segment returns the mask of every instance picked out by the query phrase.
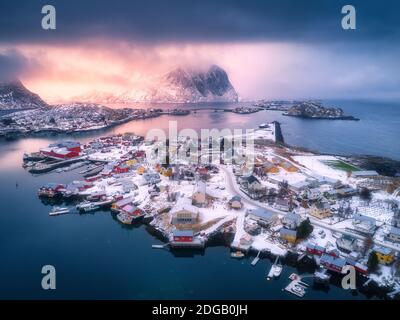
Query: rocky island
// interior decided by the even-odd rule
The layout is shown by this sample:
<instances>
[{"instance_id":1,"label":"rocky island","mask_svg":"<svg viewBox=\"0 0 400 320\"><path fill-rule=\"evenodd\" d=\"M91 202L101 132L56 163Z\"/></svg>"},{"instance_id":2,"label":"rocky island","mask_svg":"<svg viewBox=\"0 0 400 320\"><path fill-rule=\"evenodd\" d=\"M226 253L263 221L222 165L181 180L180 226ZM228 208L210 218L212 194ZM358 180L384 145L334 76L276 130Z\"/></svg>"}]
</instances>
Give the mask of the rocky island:
<instances>
[{"instance_id":1,"label":"rocky island","mask_svg":"<svg viewBox=\"0 0 400 320\"><path fill-rule=\"evenodd\" d=\"M338 120L353 120L357 121L361 119L359 119L354 117L350 115L345 115L343 110L341 108L327 107L323 107L320 102L309 101L305 101L307 102L302 102L293 106L283 113L283 115L309 119L315 119Z\"/></svg>"}]
</instances>

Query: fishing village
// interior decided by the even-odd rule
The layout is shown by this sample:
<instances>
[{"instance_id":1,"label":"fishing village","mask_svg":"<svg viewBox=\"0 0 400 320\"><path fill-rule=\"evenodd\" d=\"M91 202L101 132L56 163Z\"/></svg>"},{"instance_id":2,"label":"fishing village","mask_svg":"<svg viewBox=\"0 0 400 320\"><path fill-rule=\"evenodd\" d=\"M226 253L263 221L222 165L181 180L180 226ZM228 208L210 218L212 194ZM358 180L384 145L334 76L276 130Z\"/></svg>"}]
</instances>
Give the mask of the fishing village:
<instances>
[{"instance_id":1,"label":"fishing village","mask_svg":"<svg viewBox=\"0 0 400 320\"><path fill-rule=\"evenodd\" d=\"M287 263L309 265L313 271L306 275L292 273L284 290L296 297L305 297L309 285L328 286L344 277L349 265L354 269L365 290L371 287L383 288L388 298L397 298L400 292L400 265L399 261L400 241L400 183L398 178L383 176L373 170L366 170L351 163L344 157L317 154L286 147L278 122L261 124L254 132L254 148L248 151L246 145L238 149L223 147L217 152L209 147L193 153L194 140L181 136L167 142L168 155L182 153L186 156L184 160L173 161L169 155L166 162L156 160L151 155L162 153L161 142L129 133L100 137L86 143L75 141L60 141L24 156L23 167L33 175L77 171L82 179L61 183L52 180L38 189L38 197L53 207L46 214L53 216L102 212L110 212L119 223L126 225L145 224L153 230L164 243L152 245L154 249L171 250L205 250L209 244L218 242L231 248L231 259L250 259L251 266L262 263L265 258L274 263L265 272L265 281L279 278ZM217 153L217 161L203 160L214 158Z\"/></svg>"}]
</instances>

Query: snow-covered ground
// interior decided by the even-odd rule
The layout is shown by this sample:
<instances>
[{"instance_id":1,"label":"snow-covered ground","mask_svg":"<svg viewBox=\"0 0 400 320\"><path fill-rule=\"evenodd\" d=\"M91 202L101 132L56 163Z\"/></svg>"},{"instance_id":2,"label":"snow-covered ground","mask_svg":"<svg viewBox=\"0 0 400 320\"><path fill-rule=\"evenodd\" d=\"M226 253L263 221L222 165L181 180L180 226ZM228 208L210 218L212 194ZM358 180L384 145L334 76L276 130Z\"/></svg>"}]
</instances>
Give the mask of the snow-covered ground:
<instances>
[{"instance_id":1,"label":"snow-covered ground","mask_svg":"<svg viewBox=\"0 0 400 320\"><path fill-rule=\"evenodd\" d=\"M339 159L333 156L321 155L304 155L300 156L293 156L293 159L308 169L312 172L321 176L339 180L343 182L347 182L347 173L341 170L335 169L324 163L324 161L338 161Z\"/></svg>"}]
</instances>

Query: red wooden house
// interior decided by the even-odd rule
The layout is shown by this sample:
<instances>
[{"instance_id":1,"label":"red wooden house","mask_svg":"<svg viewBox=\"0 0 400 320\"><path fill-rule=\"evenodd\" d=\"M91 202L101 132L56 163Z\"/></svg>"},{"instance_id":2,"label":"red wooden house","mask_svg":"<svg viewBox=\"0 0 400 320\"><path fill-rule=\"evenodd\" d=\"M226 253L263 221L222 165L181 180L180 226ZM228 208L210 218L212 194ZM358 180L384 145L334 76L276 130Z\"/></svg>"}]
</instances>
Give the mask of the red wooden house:
<instances>
[{"instance_id":1,"label":"red wooden house","mask_svg":"<svg viewBox=\"0 0 400 320\"><path fill-rule=\"evenodd\" d=\"M194 235L192 230L179 230L175 229L173 232L173 241L176 242L193 242L193 239Z\"/></svg>"}]
</instances>

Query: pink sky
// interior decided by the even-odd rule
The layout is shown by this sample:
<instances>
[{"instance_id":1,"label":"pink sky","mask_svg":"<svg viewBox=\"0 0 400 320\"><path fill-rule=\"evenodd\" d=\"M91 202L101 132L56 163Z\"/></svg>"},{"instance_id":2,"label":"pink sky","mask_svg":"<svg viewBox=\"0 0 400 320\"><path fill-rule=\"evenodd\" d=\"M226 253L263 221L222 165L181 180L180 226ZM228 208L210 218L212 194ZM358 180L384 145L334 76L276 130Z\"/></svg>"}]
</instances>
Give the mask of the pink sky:
<instances>
[{"instance_id":1,"label":"pink sky","mask_svg":"<svg viewBox=\"0 0 400 320\"><path fill-rule=\"evenodd\" d=\"M14 47L2 47L0 50L15 49L31 60L33 66L21 76L22 83L49 102L56 102L65 100L92 92L110 92L117 93L147 86L156 76L167 72L178 66L204 67L215 63L226 70L233 85L242 99L275 98L320 98L343 95L357 89L358 84L372 85L390 76L390 71L360 55L354 56L349 55L341 58L339 53L323 47L314 48L309 46L292 43L271 43L271 42L219 44L209 43L193 44L144 45L109 40L78 43L71 45L18 45Z\"/></svg>"}]
</instances>

